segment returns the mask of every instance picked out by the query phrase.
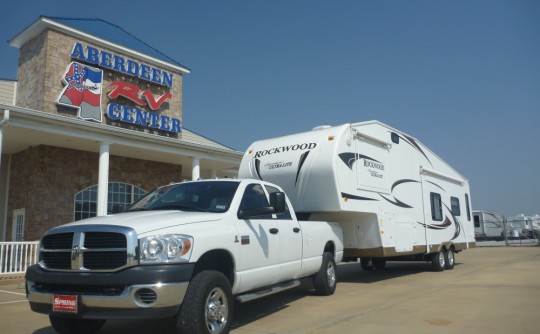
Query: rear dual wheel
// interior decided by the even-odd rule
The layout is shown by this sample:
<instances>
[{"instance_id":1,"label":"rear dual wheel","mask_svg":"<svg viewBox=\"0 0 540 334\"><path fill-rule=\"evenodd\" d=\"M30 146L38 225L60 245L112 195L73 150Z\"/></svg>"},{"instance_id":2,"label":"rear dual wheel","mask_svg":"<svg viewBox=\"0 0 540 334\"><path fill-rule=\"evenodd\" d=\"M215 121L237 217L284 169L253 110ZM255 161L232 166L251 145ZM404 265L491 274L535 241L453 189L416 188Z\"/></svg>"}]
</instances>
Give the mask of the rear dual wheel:
<instances>
[{"instance_id":1,"label":"rear dual wheel","mask_svg":"<svg viewBox=\"0 0 540 334\"><path fill-rule=\"evenodd\" d=\"M445 252L444 250L440 250L432 256L431 263L432 261L432 266L434 271L443 271L446 267L446 259Z\"/></svg>"},{"instance_id":2,"label":"rear dual wheel","mask_svg":"<svg viewBox=\"0 0 540 334\"><path fill-rule=\"evenodd\" d=\"M446 269L450 270L454 268L455 262L455 255L453 249L449 248L450 249L443 249L440 251L434 254L431 260L433 269L436 271L442 271Z\"/></svg>"},{"instance_id":3,"label":"rear dual wheel","mask_svg":"<svg viewBox=\"0 0 540 334\"><path fill-rule=\"evenodd\" d=\"M449 248L450 249L446 249L444 253L445 253L445 269L446 269L450 270L454 268L455 262L455 255L453 249Z\"/></svg>"}]
</instances>

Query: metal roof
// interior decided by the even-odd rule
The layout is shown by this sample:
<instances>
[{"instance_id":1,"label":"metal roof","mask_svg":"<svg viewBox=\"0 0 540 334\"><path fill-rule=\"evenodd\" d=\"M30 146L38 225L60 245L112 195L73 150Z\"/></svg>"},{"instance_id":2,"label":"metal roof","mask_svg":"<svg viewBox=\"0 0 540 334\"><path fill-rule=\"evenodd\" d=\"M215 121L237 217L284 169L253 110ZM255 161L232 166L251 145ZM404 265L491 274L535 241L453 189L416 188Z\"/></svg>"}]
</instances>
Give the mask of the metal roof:
<instances>
[{"instance_id":1,"label":"metal roof","mask_svg":"<svg viewBox=\"0 0 540 334\"><path fill-rule=\"evenodd\" d=\"M60 17L40 16L39 18L10 41L11 46L19 47L31 38L35 36L45 29L52 27L59 29L66 29L71 30L83 35L87 35L125 48L179 68L184 72L189 73L190 69L173 59L136 37L119 26L98 18L76 18Z\"/></svg>"}]
</instances>

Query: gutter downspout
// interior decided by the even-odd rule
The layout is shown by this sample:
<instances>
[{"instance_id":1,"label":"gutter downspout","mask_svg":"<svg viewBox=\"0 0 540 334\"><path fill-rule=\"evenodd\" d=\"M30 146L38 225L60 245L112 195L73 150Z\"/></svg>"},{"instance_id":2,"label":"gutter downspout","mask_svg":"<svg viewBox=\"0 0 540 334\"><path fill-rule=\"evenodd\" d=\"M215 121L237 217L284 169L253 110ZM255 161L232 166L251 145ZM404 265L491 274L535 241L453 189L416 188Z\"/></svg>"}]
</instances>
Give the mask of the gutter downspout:
<instances>
[{"instance_id":1,"label":"gutter downspout","mask_svg":"<svg viewBox=\"0 0 540 334\"><path fill-rule=\"evenodd\" d=\"M4 109L4 116L2 120L1 122L0 120L0 168L1 166L1 162L3 138L3 128L8 124L10 117L10 111L6 109L5 111Z\"/></svg>"},{"instance_id":2,"label":"gutter downspout","mask_svg":"<svg viewBox=\"0 0 540 334\"><path fill-rule=\"evenodd\" d=\"M4 127L8 122L10 117L10 111L7 109L5 109L4 112L4 117L2 121L0 121L0 129Z\"/></svg>"},{"instance_id":3,"label":"gutter downspout","mask_svg":"<svg viewBox=\"0 0 540 334\"><path fill-rule=\"evenodd\" d=\"M9 122L10 114L9 110L5 109L3 118L0 122L0 172L1 170L2 157L3 135L3 129L7 124ZM4 206L4 213L3 217L0 217L0 225L2 225L2 233L0 236L0 241L6 240L7 222L7 206L8 198L7 193L4 203L0 204ZM6 193L9 188L9 165L8 167L8 175L7 179L8 181L6 187Z\"/></svg>"}]
</instances>

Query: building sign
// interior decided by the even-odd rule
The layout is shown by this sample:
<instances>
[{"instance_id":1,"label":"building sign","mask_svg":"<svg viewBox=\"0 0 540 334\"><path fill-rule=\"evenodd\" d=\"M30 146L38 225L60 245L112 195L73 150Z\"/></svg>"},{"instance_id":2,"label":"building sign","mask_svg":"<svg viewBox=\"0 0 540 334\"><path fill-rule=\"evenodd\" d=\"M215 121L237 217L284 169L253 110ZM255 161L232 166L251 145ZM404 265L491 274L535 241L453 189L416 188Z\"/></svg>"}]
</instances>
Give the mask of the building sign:
<instances>
[{"instance_id":1,"label":"building sign","mask_svg":"<svg viewBox=\"0 0 540 334\"><path fill-rule=\"evenodd\" d=\"M111 53L88 46L84 47L81 43L77 42L72 49L71 57L74 61L69 64L62 78L65 88L57 99L57 103L64 106L78 108L78 117L87 120L101 122L103 113L101 104L103 76L103 69L110 70L142 79L151 83L171 88L173 81L173 74ZM157 97L148 89L142 90L136 85L121 81L110 82L108 87L113 87L106 96L111 100L107 106L106 115L110 120L175 133L181 132L181 120L155 112L166 102L173 97L170 92ZM112 101L121 97L136 103L140 108L129 107ZM96 68L86 65L86 63L100 67ZM143 110L148 107L151 111Z\"/></svg>"},{"instance_id":2,"label":"building sign","mask_svg":"<svg viewBox=\"0 0 540 334\"><path fill-rule=\"evenodd\" d=\"M173 74L123 57L89 46L88 45L85 49L80 42L76 42L71 53L71 58L97 66L138 78L167 87L172 87L173 78Z\"/></svg>"},{"instance_id":3,"label":"building sign","mask_svg":"<svg viewBox=\"0 0 540 334\"><path fill-rule=\"evenodd\" d=\"M78 109L78 117L87 120L91 120L101 122L102 118L101 98L102 88L103 74L102 70L88 66L75 62L71 62L67 67L65 72L62 77L62 82L66 85L57 100L58 104Z\"/></svg>"},{"instance_id":4,"label":"building sign","mask_svg":"<svg viewBox=\"0 0 540 334\"><path fill-rule=\"evenodd\" d=\"M171 98L172 98L172 94L168 93L160 97L156 100L151 90L146 90L141 92L137 86L129 83L118 81L116 81L109 84L114 87L112 91L108 94L108 98L114 99L120 96L122 96L142 106L148 105L152 110L158 110L164 102Z\"/></svg>"}]
</instances>

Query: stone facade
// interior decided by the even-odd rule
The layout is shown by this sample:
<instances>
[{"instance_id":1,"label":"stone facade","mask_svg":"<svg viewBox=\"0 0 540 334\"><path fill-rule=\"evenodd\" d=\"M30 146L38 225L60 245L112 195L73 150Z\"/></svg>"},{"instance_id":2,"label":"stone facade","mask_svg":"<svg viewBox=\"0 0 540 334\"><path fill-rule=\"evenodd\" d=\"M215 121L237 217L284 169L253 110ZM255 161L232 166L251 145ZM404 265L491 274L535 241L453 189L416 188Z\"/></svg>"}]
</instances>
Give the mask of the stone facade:
<instances>
[{"instance_id":1,"label":"stone facade","mask_svg":"<svg viewBox=\"0 0 540 334\"><path fill-rule=\"evenodd\" d=\"M76 193L98 183L99 154L95 153L48 146L37 146L16 154L12 155L9 197L8 222L12 222L13 211L19 209L25 209L25 221L24 240L30 241L39 239L50 228L73 221L74 211L74 197ZM157 187L175 181L180 181L182 173L181 166L150 161L114 156L110 156L109 182L121 182L131 184L150 192ZM7 225L7 235L10 240L12 233L12 223Z\"/></svg>"},{"instance_id":2,"label":"stone facade","mask_svg":"<svg viewBox=\"0 0 540 334\"><path fill-rule=\"evenodd\" d=\"M62 77L71 61L70 55L76 42L115 54L119 53L103 46L94 44L54 30L46 30L20 48L18 80L19 84L17 91L17 105L23 107L71 117L77 117L77 109L58 105L56 101L64 88ZM121 55L137 62L147 64L173 74L173 87L166 87L114 71L103 69L102 100L102 113L106 113L106 107L110 100L107 95L113 88L109 84L114 81L123 81L135 85L142 90L151 90L156 98L170 92L173 97L163 104L155 113L182 120L182 83L183 77L181 72L174 72L143 60L125 55ZM103 122L110 125L167 136L175 136L175 134L125 123L115 122L104 116ZM144 108L127 99L121 97L115 100L128 107Z\"/></svg>"}]
</instances>

